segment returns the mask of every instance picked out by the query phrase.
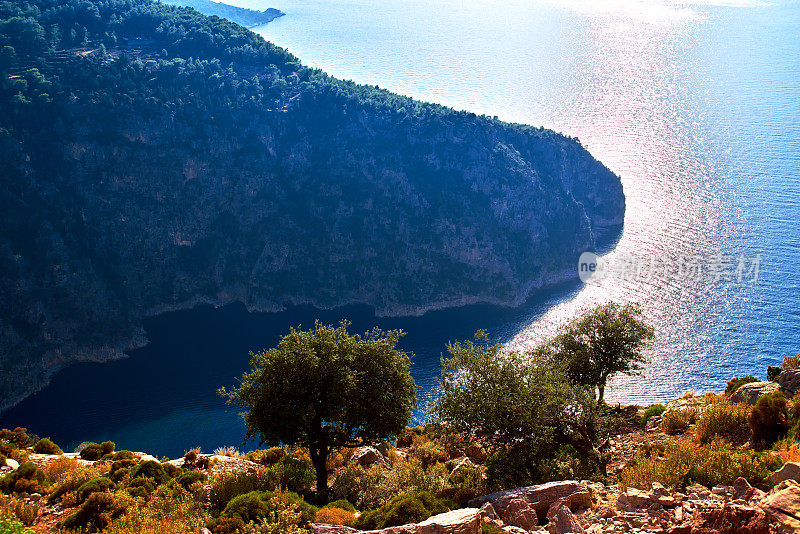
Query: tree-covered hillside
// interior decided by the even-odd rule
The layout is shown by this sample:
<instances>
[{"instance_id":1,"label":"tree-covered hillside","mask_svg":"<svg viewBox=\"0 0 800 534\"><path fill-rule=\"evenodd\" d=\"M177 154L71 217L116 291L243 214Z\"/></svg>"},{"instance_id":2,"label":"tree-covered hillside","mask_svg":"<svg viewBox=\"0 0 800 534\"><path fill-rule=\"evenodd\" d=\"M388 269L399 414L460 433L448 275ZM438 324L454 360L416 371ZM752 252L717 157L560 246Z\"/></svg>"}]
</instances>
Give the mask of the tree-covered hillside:
<instances>
[{"instance_id":1,"label":"tree-covered hillside","mask_svg":"<svg viewBox=\"0 0 800 534\"><path fill-rule=\"evenodd\" d=\"M563 276L575 277L577 255L592 246L598 231L621 223L625 204L620 181L575 141L546 130L508 124L335 79L300 65L297 59L235 23L147 0L33 0L0 2L0 397L5 407L42 385L50 371L74 360L104 360L144 341L140 321L143 316L204 301L223 303L240 299L253 309L269 310L300 301L326 307L352 302L370 303L382 314L418 313L429 308L479 301L518 305L531 289Z\"/></svg>"}]
</instances>

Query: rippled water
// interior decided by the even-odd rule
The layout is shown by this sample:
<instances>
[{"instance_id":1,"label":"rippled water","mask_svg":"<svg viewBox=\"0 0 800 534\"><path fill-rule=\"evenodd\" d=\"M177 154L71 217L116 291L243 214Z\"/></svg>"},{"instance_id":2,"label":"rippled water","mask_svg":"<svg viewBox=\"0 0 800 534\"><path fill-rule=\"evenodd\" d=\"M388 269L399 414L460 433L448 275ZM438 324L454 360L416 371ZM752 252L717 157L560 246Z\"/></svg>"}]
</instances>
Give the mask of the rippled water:
<instances>
[{"instance_id":1,"label":"rippled water","mask_svg":"<svg viewBox=\"0 0 800 534\"><path fill-rule=\"evenodd\" d=\"M800 9L798 2L700 1L441 1L396 0L387 2L286 0L271 3L288 14L260 31L264 36L333 75L515 122L542 125L577 137L599 159L622 177L628 206L623 237L607 259L612 264L630 256L640 263L662 258L675 267L681 257L696 258L708 269L724 260L745 257L745 276L761 256L759 275L697 281L676 273L631 279L611 275L541 316L533 316L512 340L519 348L530 345L580 308L608 299L639 302L658 330L645 380L618 379L608 396L616 400L650 401L692 389L720 388L732 375L751 373L762 377L766 366L800 350L800 295L796 274L800 258Z\"/></svg>"},{"instance_id":2,"label":"rippled water","mask_svg":"<svg viewBox=\"0 0 800 534\"><path fill-rule=\"evenodd\" d=\"M587 285L571 284L534 295L527 305L514 311L478 306L432 313L420 318L378 319L364 306L326 312L300 308L277 314L247 314L241 306L169 314L146 323L152 343L122 362L76 365L58 374L50 387L0 416L0 426L24 425L71 447L84 440L113 439L123 446L174 456L197 444L207 449L240 441L244 430L236 411L225 407L214 392L219 385L232 383L247 367L247 351L271 345L293 325L351 318L357 331L376 325L409 331L402 348L415 352L414 375L424 402L439 371L439 357L448 341L465 338L480 327L521 348L531 345L581 308L608 299L639 302L658 332L644 379L618 379L606 396L617 401L647 402L667 399L688 390L720 389L732 375L764 375L766 366L800 350L800 228L800 4L785 2L534 1L372 0L228 0L245 7L282 9L287 15L257 30L310 65L340 77L381 86L407 95L518 122L540 125L575 136L599 159L621 176L627 199L626 225L618 245L603 259L615 266L628 257L641 263L663 258L673 268L681 258L695 259L707 268L716 256L762 258L756 282L745 270L743 280L696 279L673 272L629 279L613 274Z\"/></svg>"}]
</instances>

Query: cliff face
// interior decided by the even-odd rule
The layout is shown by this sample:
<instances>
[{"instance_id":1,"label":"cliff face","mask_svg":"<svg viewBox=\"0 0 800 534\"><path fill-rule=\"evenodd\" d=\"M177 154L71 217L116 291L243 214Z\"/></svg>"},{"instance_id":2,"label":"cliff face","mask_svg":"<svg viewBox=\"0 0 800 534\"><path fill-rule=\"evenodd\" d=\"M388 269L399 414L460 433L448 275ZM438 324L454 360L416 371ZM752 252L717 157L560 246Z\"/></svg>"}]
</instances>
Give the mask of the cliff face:
<instances>
[{"instance_id":1,"label":"cliff face","mask_svg":"<svg viewBox=\"0 0 800 534\"><path fill-rule=\"evenodd\" d=\"M373 305L380 314L418 314L433 308L479 302L519 305L534 287L576 276L577 256L593 246L596 231L622 225L625 201L619 179L573 140L543 129L511 125L336 80L299 66L293 58L246 32L261 52L232 61L223 52L205 62L180 58L187 41L167 41L165 35L179 35L157 20L159 30L143 34L165 52L138 51L139 60L128 60L125 49L110 48L108 57L74 56L64 65L44 62L41 74L49 84L47 102L32 93L22 108L9 91L3 94L0 133L0 212L0 410L41 386L51 370L75 360L105 360L145 341L139 320L147 315L204 302L242 301L253 310L277 310L287 303L306 303L326 308L356 302ZM221 35L244 40L231 25L214 22ZM168 18L172 9L159 5L156 12ZM41 82L29 81L25 90L34 92Z\"/></svg>"}]
</instances>

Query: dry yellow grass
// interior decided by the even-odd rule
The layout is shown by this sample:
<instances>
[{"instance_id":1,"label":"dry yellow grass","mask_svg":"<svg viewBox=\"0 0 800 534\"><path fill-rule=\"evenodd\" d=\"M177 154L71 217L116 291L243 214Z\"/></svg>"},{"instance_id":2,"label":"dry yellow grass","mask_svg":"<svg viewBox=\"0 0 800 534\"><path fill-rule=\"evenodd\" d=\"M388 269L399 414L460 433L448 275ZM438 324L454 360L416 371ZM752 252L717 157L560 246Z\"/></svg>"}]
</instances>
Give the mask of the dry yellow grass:
<instances>
[{"instance_id":1,"label":"dry yellow grass","mask_svg":"<svg viewBox=\"0 0 800 534\"><path fill-rule=\"evenodd\" d=\"M322 508L317 512L315 520L316 523L321 523L335 525L352 526L355 520L355 513L339 508Z\"/></svg>"}]
</instances>

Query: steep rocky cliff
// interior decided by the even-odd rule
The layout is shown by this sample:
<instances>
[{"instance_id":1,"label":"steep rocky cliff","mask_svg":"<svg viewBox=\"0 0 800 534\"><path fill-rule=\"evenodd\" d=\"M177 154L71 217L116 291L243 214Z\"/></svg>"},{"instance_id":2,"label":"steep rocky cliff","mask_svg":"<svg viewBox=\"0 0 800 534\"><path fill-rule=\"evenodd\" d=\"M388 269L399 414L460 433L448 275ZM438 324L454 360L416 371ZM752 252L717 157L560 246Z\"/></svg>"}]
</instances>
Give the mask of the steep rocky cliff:
<instances>
[{"instance_id":1,"label":"steep rocky cliff","mask_svg":"<svg viewBox=\"0 0 800 534\"><path fill-rule=\"evenodd\" d=\"M622 225L625 201L619 179L573 140L544 129L512 125L339 80L301 66L295 58L237 25L149 1L76 2L51 3L43 0L22 5L37 7L13 15L43 28L43 43L37 49L10 24L12 14L6 4L0 44L16 50L0 59L0 367L0 410L41 386L53 369L75 360L107 360L145 342L140 321L144 316L199 303L242 301L251 309L275 311L287 303L307 303L326 308L354 302L372 304L380 314L419 314L429 309L478 302L519 305L533 288L575 276L578 254L593 247L595 233ZM80 25L88 35L81 43L70 43ZM46 28L63 24L55 40L46 38ZM96 9L75 17L88 3Z\"/></svg>"}]
</instances>

